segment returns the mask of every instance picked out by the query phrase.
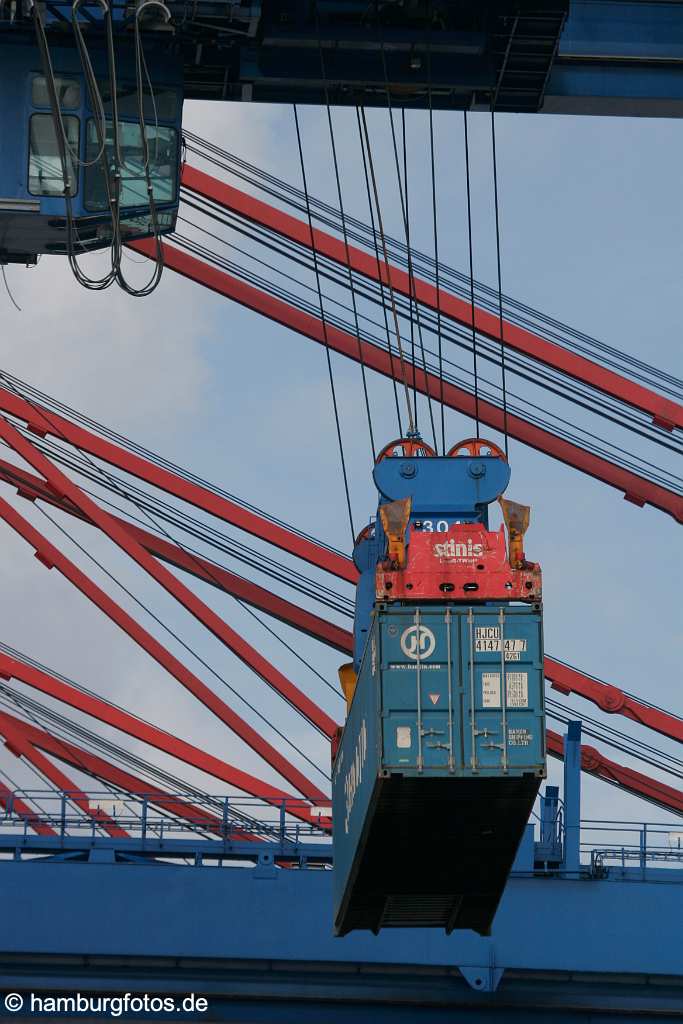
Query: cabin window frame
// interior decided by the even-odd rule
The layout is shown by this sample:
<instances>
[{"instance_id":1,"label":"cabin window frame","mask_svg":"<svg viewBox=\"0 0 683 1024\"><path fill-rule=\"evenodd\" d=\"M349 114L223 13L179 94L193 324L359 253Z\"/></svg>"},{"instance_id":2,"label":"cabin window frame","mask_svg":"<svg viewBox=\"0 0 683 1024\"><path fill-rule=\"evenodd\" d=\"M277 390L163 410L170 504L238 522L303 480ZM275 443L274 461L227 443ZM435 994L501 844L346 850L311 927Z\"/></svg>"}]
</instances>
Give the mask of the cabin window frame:
<instances>
[{"instance_id":1,"label":"cabin window frame","mask_svg":"<svg viewBox=\"0 0 683 1024\"><path fill-rule=\"evenodd\" d=\"M167 198L154 197L156 206L163 209L178 204L179 187L178 172L180 157L180 133L176 124L146 123L145 128L148 133L153 130L169 132L174 141L174 147L175 159L173 163L174 170L170 180L173 185L171 195ZM84 139L86 167L85 166L83 203L84 209L92 213L105 212L107 208L106 204L96 204L88 197L89 183L92 175L98 175L102 173L100 165L87 166L90 159L89 152L91 126L95 126L95 118L89 117L85 123ZM140 196L140 201L134 205L125 200L125 184L119 203L119 208L123 217L123 210L143 210L149 208L146 192ZM120 127L131 126L141 131L140 122L129 120L118 119ZM148 140L151 153L154 144L153 140ZM112 124L112 118L107 118L107 125ZM154 188L155 176L152 172L152 183Z\"/></svg>"},{"instance_id":2,"label":"cabin window frame","mask_svg":"<svg viewBox=\"0 0 683 1024\"><path fill-rule=\"evenodd\" d=\"M28 134L28 153L26 187L29 195L50 198L64 198L64 185L59 158L56 127L51 113L39 109L32 113L29 119ZM58 180L62 183L58 191L42 189L34 192L31 187L33 178L38 176L31 175L33 157L46 159L45 155L34 149L33 143L34 139L33 130L34 120L38 118L46 120L50 123L57 153L56 158L59 169L59 175L49 180ZM76 123L76 134L75 147L71 139L67 148L67 161L70 167L74 189L71 193L72 198L78 194L79 188L79 179L78 166L69 152L69 148L80 154L81 132L81 118L76 114L63 114L62 120L68 133L67 123Z\"/></svg>"}]
</instances>

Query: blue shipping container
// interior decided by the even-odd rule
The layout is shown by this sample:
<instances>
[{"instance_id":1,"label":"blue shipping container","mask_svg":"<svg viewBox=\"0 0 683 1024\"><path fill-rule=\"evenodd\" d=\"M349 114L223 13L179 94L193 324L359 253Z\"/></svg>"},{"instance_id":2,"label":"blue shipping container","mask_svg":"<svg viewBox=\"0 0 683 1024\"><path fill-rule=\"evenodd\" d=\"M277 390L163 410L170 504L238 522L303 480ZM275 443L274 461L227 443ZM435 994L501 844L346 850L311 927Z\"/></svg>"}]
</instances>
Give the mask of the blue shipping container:
<instances>
[{"instance_id":1,"label":"blue shipping container","mask_svg":"<svg viewBox=\"0 0 683 1024\"><path fill-rule=\"evenodd\" d=\"M539 606L496 605L380 606L374 613L355 692L333 768L334 879L335 929L339 935L360 927L375 931L391 926L470 928L487 935L545 770L545 744L542 621Z\"/></svg>"}]
</instances>

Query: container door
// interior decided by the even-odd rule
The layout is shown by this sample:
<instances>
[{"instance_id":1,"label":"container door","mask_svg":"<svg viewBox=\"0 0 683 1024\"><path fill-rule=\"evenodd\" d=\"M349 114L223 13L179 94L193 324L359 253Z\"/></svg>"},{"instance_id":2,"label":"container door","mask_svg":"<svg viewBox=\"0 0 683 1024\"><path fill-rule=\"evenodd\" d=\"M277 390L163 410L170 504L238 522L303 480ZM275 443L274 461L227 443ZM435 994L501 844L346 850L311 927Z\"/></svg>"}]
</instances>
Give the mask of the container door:
<instances>
[{"instance_id":1,"label":"container door","mask_svg":"<svg viewBox=\"0 0 683 1024\"><path fill-rule=\"evenodd\" d=\"M466 767L475 772L536 770L545 760L545 741L543 719L543 676L540 615L531 609L487 606L470 609L461 619L461 652L465 697L464 746Z\"/></svg>"},{"instance_id":2,"label":"container door","mask_svg":"<svg viewBox=\"0 0 683 1024\"><path fill-rule=\"evenodd\" d=\"M454 770L454 706L456 681L453 676L453 660L451 628L451 612L442 610L427 613L422 609L397 609L382 615L382 678L383 758L385 769L420 771L439 770Z\"/></svg>"}]
</instances>

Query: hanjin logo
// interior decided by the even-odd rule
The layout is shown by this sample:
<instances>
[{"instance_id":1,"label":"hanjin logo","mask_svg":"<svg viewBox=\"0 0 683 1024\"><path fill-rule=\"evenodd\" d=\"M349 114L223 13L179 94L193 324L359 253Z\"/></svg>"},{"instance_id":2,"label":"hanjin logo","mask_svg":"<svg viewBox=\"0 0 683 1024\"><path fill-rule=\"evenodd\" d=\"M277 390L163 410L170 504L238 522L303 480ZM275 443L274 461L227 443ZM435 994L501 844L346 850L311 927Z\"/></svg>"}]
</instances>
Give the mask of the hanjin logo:
<instances>
[{"instance_id":1,"label":"hanjin logo","mask_svg":"<svg viewBox=\"0 0 683 1024\"><path fill-rule=\"evenodd\" d=\"M411 626L404 631L401 637L400 643L403 653L408 657L414 660L429 658L434 651L436 644L436 640L432 631L426 627L422 626Z\"/></svg>"},{"instance_id":2,"label":"hanjin logo","mask_svg":"<svg viewBox=\"0 0 683 1024\"><path fill-rule=\"evenodd\" d=\"M450 561L472 559L480 558L484 553L484 545L481 543L474 543L470 537L467 541L457 541L452 538L444 542L434 544L434 553L437 558Z\"/></svg>"}]
</instances>

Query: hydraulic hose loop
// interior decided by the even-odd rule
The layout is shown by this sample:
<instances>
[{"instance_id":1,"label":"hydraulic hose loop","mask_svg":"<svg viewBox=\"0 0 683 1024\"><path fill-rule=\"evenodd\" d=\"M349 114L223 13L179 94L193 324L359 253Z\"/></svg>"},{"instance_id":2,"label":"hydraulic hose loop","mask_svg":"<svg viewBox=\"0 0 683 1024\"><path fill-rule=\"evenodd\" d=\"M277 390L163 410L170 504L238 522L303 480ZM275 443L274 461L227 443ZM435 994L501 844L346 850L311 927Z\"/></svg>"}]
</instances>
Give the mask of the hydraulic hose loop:
<instances>
[{"instance_id":1,"label":"hydraulic hose loop","mask_svg":"<svg viewBox=\"0 0 683 1024\"><path fill-rule=\"evenodd\" d=\"M60 104L56 89L54 72L48 47L42 17L38 3L33 3L32 10L38 45L49 97L53 124L55 131L62 173L65 200L69 200L74 193L73 185L67 161L67 150L71 153L67 143Z\"/></svg>"},{"instance_id":2,"label":"hydraulic hose loop","mask_svg":"<svg viewBox=\"0 0 683 1024\"><path fill-rule=\"evenodd\" d=\"M130 295L136 297L145 297L155 290L163 273L164 259L157 211L149 165L149 147L147 137L144 104L144 79L146 79L154 108L156 121L156 108L152 84L146 64L140 31L140 25L144 11L153 7L160 10L166 23L170 20L171 15L163 0L143 0L136 8L134 33L135 45L136 91L142 155L146 189L156 253L155 268L148 282L141 288L133 288L126 280L120 264L117 269L117 279L121 287ZM158 146L158 125L156 141Z\"/></svg>"},{"instance_id":3,"label":"hydraulic hose loop","mask_svg":"<svg viewBox=\"0 0 683 1024\"><path fill-rule=\"evenodd\" d=\"M111 221L112 236L110 245L111 261L110 270L99 280L88 277L79 267L71 243L69 261L73 272L80 284L92 290L103 290L114 282L121 258L119 195L120 169L122 162L118 129L118 116L116 66L111 10L107 0L95 0L102 12L107 45L109 91L112 108L112 147L111 164L107 150L107 122L103 99L78 17L79 11L85 0L74 0L72 7L72 25L93 112L99 152L93 160L85 162L79 161L82 166L91 167L100 164Z\"/></svg>"},{"instance_id":4,"label":"hydraulic hose loop","mask_svg":"<svg viewBox=\"0 0 683 1024\"><path fill-rule=\"evenodd\" d=\"M67 254L70 266L77 280L85 287L98 290L107 287L113 280L113 274L108 275L99 282L94 282L80 271L74 253L74 238L78 236L74 223L71 199L76 190L71 179L70 167L81 165L79 153L74 154L69 145L62 116L61 107L57 93L55 76L41 12L38 5L33 4L33 18L42 67L50 100L51 114L62 171L67 231ZM66 160L68 152L70 163Z\"/></svg>"}]
</instances>

